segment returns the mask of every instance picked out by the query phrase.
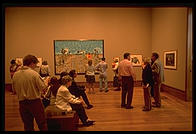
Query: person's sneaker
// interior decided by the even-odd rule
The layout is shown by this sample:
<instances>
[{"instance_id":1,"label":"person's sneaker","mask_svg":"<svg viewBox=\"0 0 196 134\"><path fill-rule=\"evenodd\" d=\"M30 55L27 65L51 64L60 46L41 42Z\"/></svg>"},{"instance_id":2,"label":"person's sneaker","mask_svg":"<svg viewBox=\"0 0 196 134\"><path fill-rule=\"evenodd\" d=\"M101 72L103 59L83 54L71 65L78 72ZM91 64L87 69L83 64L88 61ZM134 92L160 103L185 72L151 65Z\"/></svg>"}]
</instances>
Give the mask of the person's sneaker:
<instances>
[{"instance_id":1,"label":"person's sneaker","mask_svg":"<svg viewBox=\"0 0 196 134\"><path fill-rule=\"evenodd\" d=\"M87 109L89 109L93 108L93 104L92 106L91 104L87 106Z\"/></svg>"},{"instance_id":2,"label":"person's sneaker","mask_svg":"<svg viewBox=\"0 0 196 134\"><path fill-rule=\"evenodd\" d=\"M110 90L105 90L105 92L108 92Z\"/></svg>"}]
</instances>

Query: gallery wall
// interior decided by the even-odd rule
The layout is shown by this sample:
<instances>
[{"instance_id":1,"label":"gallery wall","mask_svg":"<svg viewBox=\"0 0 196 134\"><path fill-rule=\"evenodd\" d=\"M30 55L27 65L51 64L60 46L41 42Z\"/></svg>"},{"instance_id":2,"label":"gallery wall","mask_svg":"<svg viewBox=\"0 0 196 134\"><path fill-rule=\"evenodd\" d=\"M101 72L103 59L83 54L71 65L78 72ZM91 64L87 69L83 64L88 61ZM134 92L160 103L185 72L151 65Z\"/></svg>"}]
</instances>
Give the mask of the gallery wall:
<instances>
[{"instance_id":1,"label":"gallery wall","mask_svg":"<svg viewBox=\"0 0 196 134\"><path fill-rule=\"evenodd\" d=\"M151 56L151 8L98 8L84 7L86 8L78 7L65 7L67 8L59 7L58 8L52 7L10 7L6 9L5 22L5 77L6 83L11 83L9 72L10 59L18 57L23 57L28 54L33 54L46 60L47 60L49 65L51 69L52 75L54 75L54 47L53 40L66 40L89 39L104 39L104 55L109 66L108 72L108 80L112 81L114 73L112 72L111 65L113 58L119 56L122 60L124 52L129 52L132 54L141 54L145 56ZM134 67L137 76L137 80L141 80L141 67ZM78 76L77 81L85 81L84 76ZM98 77L96 77L96 81L98 81Z\"/></svg>"},{"instance_id":2,"label":"gallery wall","mask_svg":"<svg viewBox=\"0 0 196 134\"><path fill-rule=\"evenodd\" d=\"M31 7L11 7L6 8L5 21L5 83L11 83L9 71L10 60L17 57L23 57L28 54L33 54L46 60L47 60L50 67L52 75L54 75L54 47L53 40L66 40L89 39L104 39L104 55L109 66L108 72L108 80L112 82L113 74L111 67L113 57L119 56L122 61L123 57L123 52L129 52L132 54L140 54L144 56L151 57L151 53L155 51L160 54L160 59L163 64L163 51L177 50L177 70L171 70L165 69L165 84L184 91L185 86L186 46L186 8L149 8L107 7ZM141 67L133 67L136 74L137 80L141 80ZM77 81L85 82L84 76L78 76ZM96 81L98 81L98 77L96 77Z\"/></svg>"},{"instance_id":3,"label":"gallery wall","mask_svg":"<svg viewBox=\"0 0 196 134\"><path fill-rule=\"evenodd\" d=\"M166 69L164 69L165 79L164 85L165 84L174 88L185 91L186 61L186 54L187 38L186 33L187 35L187 8L153 8L152 11L152 51L158 51L160 55L160 59L163 64L163 56L165 51L177 50L177 66L176 70Z\"/></svg>"}]
</instances>

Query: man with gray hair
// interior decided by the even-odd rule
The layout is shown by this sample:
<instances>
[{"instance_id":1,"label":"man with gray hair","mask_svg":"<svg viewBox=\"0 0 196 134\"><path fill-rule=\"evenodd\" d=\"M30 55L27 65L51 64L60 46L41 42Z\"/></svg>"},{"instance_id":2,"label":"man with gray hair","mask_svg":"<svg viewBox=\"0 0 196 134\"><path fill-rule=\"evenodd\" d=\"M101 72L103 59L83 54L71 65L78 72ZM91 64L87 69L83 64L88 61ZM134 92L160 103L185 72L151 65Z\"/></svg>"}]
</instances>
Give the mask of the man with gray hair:
<instances>
[{"instance_id":1,"label":"man with gray hair","mask_svg":"<svg viewBox=\"0 0 196 134\"><path fill-rule=\"evenodd\" d=\"M159 107L160 109L161 105L160 89L161 84L164 80L164 72L163 67L159 59L159 57L158 53L154 52L153 54L152 52L152 56L151 59L153 63L151 66L152 70L154 85L153 87L154 91L154 98L155 102L153 102L152 106L155 107Z\"/></svg>"},{"instance_id":2,"label":"man with gray hair","mask_svg":"<svg viewBox=\"0 0 196 134\"><path fill-rule=\"evenodd\" d=\"M31 55L26 55L23 60L23 65L25 65L21 67L21 69L16 72L15 73L13 77L13 86L18 98L19 102L19 109L22 120L24 124L24 130L27 131L34 131L34 117L38 126L39 130L44 131L48 131L47 124L45 117L44 107L41 101L41 94L42 90L46 89L47 87L44 82L40 75L34 70L36 67L38 62L39 62L37 58L35 56Z\"/></svg>"}]
</instances>

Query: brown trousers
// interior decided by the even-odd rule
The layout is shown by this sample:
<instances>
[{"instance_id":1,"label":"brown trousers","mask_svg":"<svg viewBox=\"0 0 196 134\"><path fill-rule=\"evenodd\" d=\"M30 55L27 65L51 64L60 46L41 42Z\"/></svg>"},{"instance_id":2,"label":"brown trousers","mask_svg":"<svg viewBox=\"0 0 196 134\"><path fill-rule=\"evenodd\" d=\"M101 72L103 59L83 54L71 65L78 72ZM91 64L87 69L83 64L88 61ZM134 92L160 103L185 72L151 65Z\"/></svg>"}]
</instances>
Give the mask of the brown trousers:
<instances>
[{"instance_id":1,"label":"brown trousers","mask_svg":"<svg viewBox=\"0 0 196 134\"><path fill-rule=\"evenodd\" d=\"M19 109L22 120L24 124L24 130L27 131L34 131L34 117L37 124L40 131L46 131L48 130L47 125L47 120L46 122L44 107L41 101L41 99L37 99L33 100L27 100L19 101Z\"/></svg>"},{"instance_id":2,"label":"brown trousers","mask_svg":"<svg viewBox=\"0 0 196 134\"><path fill-rule=\"evenodd\" d=\"M144 105L145 109L151 110L151 97L150 93L151 87L150 86L146 88L143 88L144 94L144 101L145 107Z\"/></svg>"},{"instance_id":3,"label":"brown trousers","mask_svg":"<svg viewBox=\"0 0 196 134\"><path fill-rule=\"evenodd\" d=\"M161 106L161 102L160 89L161 83L156 82L154 85L154 95L155 105L159 106L160 107Z\"/></svg>"},{"instance_id":4,"label":"brown trousers","mask_svg":"<svg viewBox=\"0 0 196 134\"><path fill-rule=\"evenodd\" d=\"M122 96L121 100L122 98L121 105L127 105L128 107L131 106L132 103L133 91L134 82L132 76L122 76ZM125 104L126 96L127 98L127 104Z\"/></svg>"}]
</instances>

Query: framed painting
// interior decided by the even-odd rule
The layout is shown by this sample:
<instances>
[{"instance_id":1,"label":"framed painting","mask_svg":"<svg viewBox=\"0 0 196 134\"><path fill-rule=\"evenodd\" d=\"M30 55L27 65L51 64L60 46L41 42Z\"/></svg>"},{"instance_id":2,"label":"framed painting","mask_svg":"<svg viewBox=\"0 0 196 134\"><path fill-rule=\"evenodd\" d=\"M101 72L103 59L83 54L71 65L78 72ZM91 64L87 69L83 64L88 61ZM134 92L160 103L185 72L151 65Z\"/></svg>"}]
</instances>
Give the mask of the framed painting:
<instances>
[{"instance_id":1,"label":"framed painting","mask_svg":"<svg viewBox=\"0 0 196 134\"><path fill-rule=\"evenodd\" d=\"M131 55L130 58L131 56L131 61L133 66L141 66L142 64L142 55Z\"/></svg>"},{"instance_id":2,"label":"framed painting","mask_svg":"<svg viewBox=\"0 0 196 134\"><path fill-rule=\"evenodd\" d=\"M177 68L177 51L175 50L173 51L168 51L164 52L164 68L167 69L172 69L176 70Z\"/></svg>"},{"instance_id":3,"label":"framed painting","mask_svg":"<svg viewBox=\"0 0 196 134\"><path fill-rule=\"evenodd\" d=\"M38 62L37 66L39 66L39 68L42 64L42 58L37 58L39 62Z\"/></svg>"},{"instance_id":4,"label":"framed painting","mask_svg":"<svg viewBox=\"0 0 196 134\"><path fill-rule=\"evenodd\" d=\"M15 59L17 64L19 65L23 65L23 58L16 57L18 58Z\"/></svg>"},{"instance_id":5,"label":"framed painting","mask_svg":"<svg viewBox=\"0 0 196 134\"><path fill-rule=\"evenodd\" d=\"M73 69L75 69L78 74L85 74L85 67L88 62L88 60L92 60L93 61L93 65L95 66L102 60L100 59L104 57L104 40L54 40L54 56L55 74L57 75L64 71L68 72Z\"/></svg>"}]
</instances>

